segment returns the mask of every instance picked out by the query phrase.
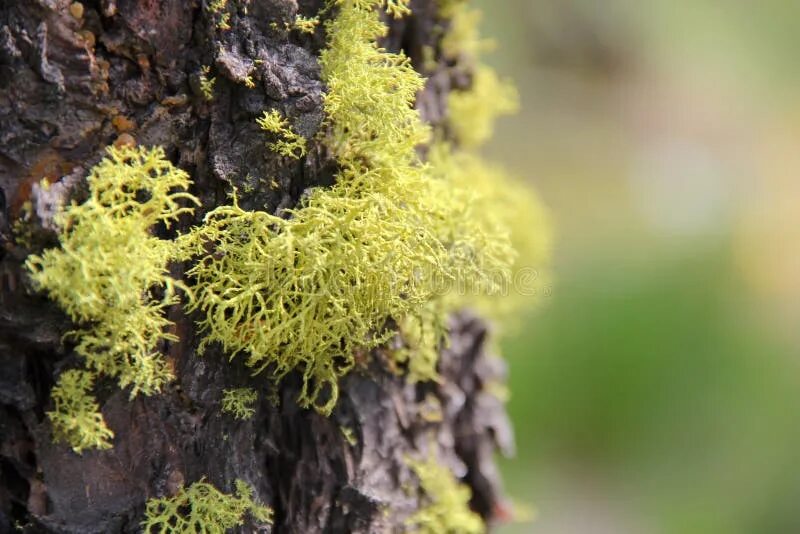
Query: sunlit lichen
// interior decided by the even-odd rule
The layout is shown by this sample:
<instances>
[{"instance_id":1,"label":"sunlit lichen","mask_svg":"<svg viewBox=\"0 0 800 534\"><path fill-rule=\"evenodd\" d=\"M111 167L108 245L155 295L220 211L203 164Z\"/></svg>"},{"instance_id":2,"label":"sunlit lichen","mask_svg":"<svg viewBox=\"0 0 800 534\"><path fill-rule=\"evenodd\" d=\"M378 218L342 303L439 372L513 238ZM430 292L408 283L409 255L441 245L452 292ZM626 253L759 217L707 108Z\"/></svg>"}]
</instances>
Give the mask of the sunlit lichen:
<instances>
[{"instance_id":1,"label":"sunlit lichen","mask_svg":"<svg viewBox=\"0 0 800 534\"><path fill-rule=\"evenodd\" d=\"M424 534L481 534L487 531L481 516L470 509L471 489L466 485L459 482L448 468L432 456L426 460L408 459L407 463L419 479L423 494L421 498L423 503L419 509L406 520L406 525L414 531Z\"/></svg>"},{"instance_id":2,"label":"sunlit lichen","mask_svg":"<svg viewBox=\"0 0 800 534\"><path fill-rule=\"evenodd\" d=\"M443 421L443 410L441 402L433 393L428 393L422 401L417 404L417 412L422 421L430 423L439 423Z\"/></svg>"},{"instance_id":3,"label":"sunlit lichen","mask_svg":"<svg viewBox=\"0 0 800 534\"><path fill-rule=\"evenodd\" d=\"M227 4L228 0L211 0L208 5L208 10L213 13L218 13L226 9Z\"/></svg>"},{"instance_id":4,"label":"sunlit lichen","mask_svg":"<svg viewBox=\"0 0 800 534\"><path fill-rule=\"evenodd\" d=\"M268 112L266 110L261 117L256 120L261 129L277 135L278 140L267 145L272 149L282 155L296 159L302 157L306 152L306 139L291 130L288 120L280 115L277 110L272 110Z\"/></svg>"},{"instance_id":5,"label":"sunlit lichen","mask_svg":"<svg viewBox=\"0 0 800 534\"><path fill-rule=\"evenodd\" d=\"M48 418L52 423L54 439L57 443L63 441L70 445L75 452L80 454L86 448L107 449L111 447L110 441L114 435L112 431L108 429L100 412L98 403L90 393L93 386L94 377L90 372L79 370L68 370L61 374L57 383L52 389L51 396L55 408L47 413Z\"/></svg>"},{"instance_id":6,"label":"sunlit lichen","mask_svg":"<svg viewBox=\"0 0 800 534\"><path fill-rule=\"evenodd\" d=\"M223 390L223 396L221 401L222 411L231 414L237 419L243 420L251 418L255 413L254 405L258 397L256 391L251 388L235 388L237 389Z\"/></svg>"},{"instance_id":7,"label":"sunlit lichen","mask_svg":"<svg viewBox=\"0 0 800 534\"><path fill-rule=\"evenodd\" d=\"M382 5L394 17L408 13L406 1L360 0L334 0L338 14L327 23L328 46L320 56L321 74L328 88L324 98L325 119L323 141L328 145L340 166L334 186L312 190L297 207L277 216L258 211L245 211L236 203L213 210L199 227L180 239L180 246L199 258L188 274L194 281L196 299L189 308L201 312L199 323L206 343L219 342L231 356L246 352L248 365L278 381L292 370L300 370L304 379L298 402L329 414L338 398L338 379L354 367L354 353L382 344L398 330L404 335L403 348L396 352L396 360L406 368L410 380L436 379L437 352L445 337L444 315L451 309L449 295L455 291L490 294L507 284L513 255L507 233L484 223L473 194L420 161L416 148L430 138L430 131L412 105L424 82L407 57L382 50L376 42L388 31L375 9ZM274 109L257 120L261 128L280 137L271 147L283 155L297 157L305 152L305 140L290 130L287 121Z\"/></svg>"},{"instance_id":8,"label":"sunlit lichen","mask_svg":"<svg viewBox=\"0 0 800 534\"><path fill-rule=\"evenodd\" d=\"M208 341L219 341L228 353L248 352L247 364L259 371L267 368L275 381L294 369L300 369L305 379L299 400L301 405L314 407L328 414L336 402L338 391L337 379L352 368L355 349L379 345L388 337L383 327L388 317L405 317L431 298L433 287L424 279L441 269L447 253L430 232L417 227L415 215L381 194L362 197L345 194L339 184L332 190L314 190L302 207L289 212L288 220L262 212L248 212L235 205L218 208L209 214L203 226L187 237L196 243L198 253L206 255L187 273L196 280L194 309L202 311L200 325ZM208 253L205 247L213 242L215 251Z\"/></svg>"},{"instance_id":9,"label":"sunlit lichen","mask_svg":"<svg viewBox=\"0 0 800 534\"><path fill-rule=\"evenodd\" d=\"M467 0L435 0L439 11L440 16L447 18L451 18L457 9L467 3Z\"/></svg>"},{"instance_id":10,"label":"sunlit lichen","mask_svg":"<svg viewBox=\"0 0 800 534\"><path fill-rule=\"evenodd\" d=\"M12 233L16 244L26 248L33 248L35 241L35 228L32 223L34 216L33 204L30 200L26 200L21 206L18 217L14 221L12 225Z\"/></svg>"},{"instance_id":11,"label":"sunlit lichen","mask_svg":"<svg viewBox=\"0 0 800 534\"><path fill-rule=\"evenodd\" d=\"M466 90L453 90L448 95L448 122L454 136L462 147L473 148L483 143L490 138L493 132L493 125L497 116L511 114L517 111L519 98L515 87L510 81L501 79L494 70L482 61L482 55L496 47L493 40L482 38L478 29L483 13L479 10L470 8L465 1L458 0L440 0L440 13L449 19L449 27L441 42L443 55L471 72L472 80L470 88Z\"/></svg>"},{"instance_id":12,"label":"sunlit lichen","mask_svg":"<svg viewBox=\"0 0 800 534\"><path fill-rule=\"evenodd\" d=\"M379 7L384 7L387 13L395 17L400 17L411 13L409 6L410 0L329 0L334 5L339 5L346 9L355 9L366 12Z\"/></svg>"},{"instance_id":13,"label":"sunlit lichen","mask_svg":"<svg viewBox=\"0 0 800 534\"><path fill-rule=\"evenodd\" d=\"M235 494L231 495L223 493L207 482L201 480L185 488L181 488L175 496L168 498L151 498L146 502L145 518L141 524L144 534L223 534L236 527L244 524L247 513L258 523L264 525L272 522L273 510L254 501L252 487L242 480L235 480Z\"/></svg>"},{"instance_id":14,"label":"sunlit lichen","mask_svg":"<svg viewBox=\"0 0 800 534\"><path fill-rule=\"evenodd\" d=\"M411 9L409 7L410 0L385 0L385 8L388 14L394 17L398 18L407 15L411 13Z\"/></svg>"}]
</instances>

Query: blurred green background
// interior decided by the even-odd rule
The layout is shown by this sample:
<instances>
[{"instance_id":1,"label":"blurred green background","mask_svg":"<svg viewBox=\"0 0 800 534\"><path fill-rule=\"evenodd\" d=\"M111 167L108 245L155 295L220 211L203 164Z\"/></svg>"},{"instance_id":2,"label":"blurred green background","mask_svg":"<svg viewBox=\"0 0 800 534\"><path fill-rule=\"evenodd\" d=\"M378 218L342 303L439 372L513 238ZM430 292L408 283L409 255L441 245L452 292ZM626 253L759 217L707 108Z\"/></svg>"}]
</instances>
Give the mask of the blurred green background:
<instances>
[{"instance_id":1,"label":"blurred green background","mask_svg":"<svg viewBox=\"0 0 800 534\"><path fill-rule=\"evenodd\" d=\"M800 1L724 2L712 0L502 0L481 0L484 34L495 38L500 46L489 60L501 73L514 79L521 93L522 113L502 120L486 154L529 179L551 211L556 230L553 291L517 333L501 342L510 366L510 411L517 431L517 458L502 463L508 493L538 510L534 523L502 527L504 533L800 533L800 357L800 59Z\"/></svg>"}]
</instances>

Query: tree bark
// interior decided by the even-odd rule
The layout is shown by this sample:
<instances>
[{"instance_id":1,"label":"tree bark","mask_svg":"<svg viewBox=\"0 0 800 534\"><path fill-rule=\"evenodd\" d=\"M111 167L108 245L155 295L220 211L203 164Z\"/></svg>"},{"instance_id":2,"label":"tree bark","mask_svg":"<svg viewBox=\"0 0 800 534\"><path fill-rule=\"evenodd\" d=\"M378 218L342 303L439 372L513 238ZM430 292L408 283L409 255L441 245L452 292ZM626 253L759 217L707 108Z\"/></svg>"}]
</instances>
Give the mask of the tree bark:
<instances>
[{"instance_id":1,"label":"tree bark","mask_svg":"<svg viewBox=\"0 0 800 534\"><path fill-rule=\"evenodd\" d=\"M492 455L498 447L509 453L513 440L501 401L483 391L482 384L503 380L503 364L486 353L487 328L481 320L465 312L451 318L450 347L442 350L439 367L441 382L412 384L388 371L381 349L342 381L340 401L330 418L296 406L300 378L290 375L276 394L270 382L212 346L200 357L192 318L177 306L170 313L182 341L163 347L178 378L160 394L131 400L110 381L100 381L97 390L104 417L115 434L113 449L76 454L66 444L54 444L46 412L51 406L50 391L59 372L79 362L64 334L73 326L53 302L33 292L22 265L27 254L56 244L52 216L59 202L81 195L88 170L102 157L104 147L115 142L163 146L174 163L189 172L202 205L195 219L226 201L232 185L238 188L242 208L272 211L294 206L307 187L331 184L337 165L313 138L323 120L321 80L317 57L326 40L321 24L312 35L284 30L297 14L315 16L323 6L321 0L255 0L235 2L229 30L221 30L218 17L204 3L185 0L90 0L79 8L65 0L0 1L0 461L0 533L20 527L27 532L138 532L147 498L172 495L178 487L204 478L226 492L238 477L252 484L257 497L275 510L274 532L403 532L405 519L420 505L416 479L405 463L431 449L473 490L472 508L490 521L503 505ZM424 46L438 50L442 24L432 0L412 3L413 15L390 23L386 48L405 51L420 70ZM264 110L278 108L310 142L307 156L297 161L267 151L255 118ZM425 119L436 124L443 115L443 99L451 86L465 84L465 75L439 61L417 103ZM242 422L219 412L222 388L250 386L260 393L255 418ZM206 100L200 89L201 67L209 66L216 79L213 100ZM35 231L24 240L12 230L25 216ZM350 442L341 429L350 429L356 439ZM441 405L441 417L429 416ZM248 75L256 87L244 86Z\"/></svg>"}]
</instances>

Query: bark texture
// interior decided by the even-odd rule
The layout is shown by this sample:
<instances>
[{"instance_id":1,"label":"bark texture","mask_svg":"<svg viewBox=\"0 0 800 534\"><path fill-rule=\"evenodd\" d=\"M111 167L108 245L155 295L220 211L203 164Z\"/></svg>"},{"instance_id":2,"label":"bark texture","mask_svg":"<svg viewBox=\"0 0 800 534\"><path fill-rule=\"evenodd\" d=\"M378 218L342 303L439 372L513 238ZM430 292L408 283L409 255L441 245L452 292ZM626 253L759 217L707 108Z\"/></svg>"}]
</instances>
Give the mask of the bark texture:
<instances>
[{"instance_id":1,"label":"bark texture","mask_svg":"<svg viewBox=\"0 0 800 534\"><path fill-rule=\"evenodd\" d=\"M32 292L22 265L27 254L55 244L52 216L59 202L81 196L87 170L102 157L104 147L117 141L163 146L174 163L190 172L203 205L195 217L226 201L231 185L238 187L242 207L274 211L295 205L307 187L332 183L336 164L312 138L321 126L323 85L316 58L325 40L321 25L312 36L284 29L298 15L315 16L323 6L321 0L253 0L235 3L229 31L220 30L218 18L205 3L186 0L92 0L77 8L67 0L0 0L0 533L20 526L25 532L138 532L146 498L173 494L179 486L204 478L228 492L237 477L252 483L260 500L275 510L274 532L403 532L403 521L419 505L414 478L404 459L427 454L431 447L473 489L473 508L489 521L502 504L492 457L497 447L509 453L513 441L501 402L480 386L503 379L503 364L485 352L486 325L467 313L451 318L451 345L440 356L441 383L410 384L386 370L385 355L378 349L342 382L340 403L329 419L295 405L300 378L289 376L276 394L269 382L213 347L199 357L193 322L178 306L171 311L182 342L163 347L179 377L159 395L131 400L111 382L99 382L98 395L106 421L115 434L113 449L76 455L65 444L54 444L45 412L51 407L50 390L60 370L77 365L78 359L61 337L72 326L55 304ZM414 15L390 24L387 48L404 50L421 69L423 46L437 48L442 26L432 1L413 3ZM310 142L308 156L299 160L282 158L267 150L255 119L263 110L278 108ZM426 120L440 122L449 87L468 83L468 75L439 60L418 103ZM219 412L222 388L251 386L260 393L256 417L243 423ZM216 81L213 101L205 100L199 86L202 66L210 66ZM20 220L28 232L20 239Z\"/></svg>"}]
</instances>

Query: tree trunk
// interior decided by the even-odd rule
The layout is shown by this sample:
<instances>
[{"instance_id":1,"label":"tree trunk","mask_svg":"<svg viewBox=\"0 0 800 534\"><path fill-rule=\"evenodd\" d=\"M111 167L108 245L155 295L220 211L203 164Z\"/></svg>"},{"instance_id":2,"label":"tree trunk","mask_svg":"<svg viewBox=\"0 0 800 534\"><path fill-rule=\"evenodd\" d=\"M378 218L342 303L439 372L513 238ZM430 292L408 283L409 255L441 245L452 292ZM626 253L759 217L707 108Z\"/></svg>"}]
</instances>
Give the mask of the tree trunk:
<instances>
[{"instance_id":1,"label":"tree trunk","mask_svg":"<svg viewBox=\"0 0 800 534\"><path fill-rule=\"evenodd\" d=\"M177 377L161 394L129 400L125 392L101 380L97 389L103 415L115 435L112 449L75 454L66 444L54 444L46 411L52 408L50 391L58 374L78 359L63 335L73 326L53 302L34 292L22 264L29 253L55 244L52 217L56 204L85 187L85 176L110 143L163 145L170 160L190 174L202 206L195 218L225 202L232 185L238 189L242 208L275 211L295 205L307 187L331 184L337 166L323 147L311 140L307 156L297 161L267 151L255 119L263 110L277 108L310 140L323 120L323 88L317 58L326 38L322 24L311 34L286 30L297 14L315 16L323 7L321 0L231 0L230 30L208 3L186 0L88 0L82 5L62 0L0 1L0 389L0 532L11 531L15 525L27 532L138 532L147 498L173 495L178 487L204 478L228 493L237 477L253 485L256 497L275 510L273 532L403 532L405 519L420 506L417 480L405 462L434 447L437 456L472 489L472 508L489 522L502 505L493 459L495 449L510 450L512 439L501 401L482 391L481 385L503 379L503 365L485 353L486 327L481 320L464 312L452 318L449 348L443 349L439 365L442 381L411 384L386 370L381 349L342 381L340 399L330 418L296 406L300 378L290 375L276 395L270 382L213 346L199 357L194 322L176 305L170 314L182 339L164 349ZM413 15L389 23L388 50L403 50L420 70L426 46L437 51L441 22L434 1L412 2ZM425 119L435 123L443 116L442 101L451 86L465 83L444 68L426 71L429 82L417 101ZM241 422L219 412L222 388L249 386L260 392L256 416ZM216 78L212 100L205 99L201 85L205 65ZM35 230L24 239L11 229L32 215ZM441 405L441 417L430 417L431 405Z\"/></svg>"}]
</instances>

